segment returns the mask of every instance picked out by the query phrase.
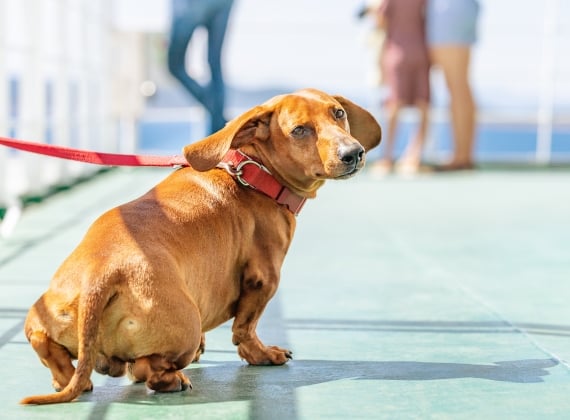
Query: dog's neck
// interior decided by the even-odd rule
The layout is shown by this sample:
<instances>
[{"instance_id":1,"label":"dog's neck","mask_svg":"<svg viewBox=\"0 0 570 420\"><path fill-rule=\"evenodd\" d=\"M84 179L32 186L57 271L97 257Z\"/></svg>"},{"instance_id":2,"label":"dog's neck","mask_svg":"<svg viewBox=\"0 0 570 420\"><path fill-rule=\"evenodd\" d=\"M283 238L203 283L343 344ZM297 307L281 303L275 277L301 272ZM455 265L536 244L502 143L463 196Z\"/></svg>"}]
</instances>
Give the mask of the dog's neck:
<instances>
[{"instance_id":1,"label":"dog's neck","mask_svg":"<svg viewBox=\"0 0 570 420\"><path fill-rule=\"evenodd\" d=\"M260 192L273 199L278 203L284 206L296 216L302 208L306 200L306 198L297 194L277 180L263 163L256 158L250 156L239 150L231 149L224 157L223 161L217 166L225 170L237 180L242 185Z\"/></svg>"},{"instance_id":2,"label":"dog's neck","mask_svg":"<svg viewBox=\"0 0 570 420\"><path fill-rule=\"evenodd\" d=\"M286 187L296 194L307 199L316 197L317 190L323 185L325 181L321 180L302 178L298 179L289 177L280 171L278 167L274 166L271 157L277 155L270 150L259 147L254 143L240 148L242 152L264 165L279 183Z\"/></svg>"}]
</instances>

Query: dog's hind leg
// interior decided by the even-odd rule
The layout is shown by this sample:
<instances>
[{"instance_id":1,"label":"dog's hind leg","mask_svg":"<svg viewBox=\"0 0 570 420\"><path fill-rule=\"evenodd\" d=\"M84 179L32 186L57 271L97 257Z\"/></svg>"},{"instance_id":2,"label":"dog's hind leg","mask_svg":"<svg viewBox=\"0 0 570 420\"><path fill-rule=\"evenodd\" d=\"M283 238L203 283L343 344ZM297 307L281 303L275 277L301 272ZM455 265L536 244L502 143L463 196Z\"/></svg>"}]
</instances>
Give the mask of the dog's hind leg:
<instances>
[{"instance_id":1,"label":"dog's hind leg","mask_svg":"<svg viewBox=\"0 0 570 420\"><path fill-rule=\"evenodd\" d=\"M197 350L192 362L194 363L199 361L201 355L204 354L205 350L205 334L203 333L202 332L200 340L200 344Z\"/></svg>"},{"instance_id":2,"label":"dog's hind leg","mask_svg":"<svg viewBox=\"0 0 570 420\"><path fill-rule=\"evenodd\" d=\"M46 333L39 331L33 331L28 338L30 343L44 365L50 369L53 378L52 383L55 390L60 391L68 384L75 371L69 351L64 347L56 343ZM91 381L85 389L85 391L91 391L93 387Z\"/></svg>"},{"instance_id":3,"label":"dog's hind leg","mask_svg":"<svg viewBox=\"0 0 570 420\"><path fill-rule=\"evenodd\" d=\"M133 363L129 363L129 377L135 382L144 382L148 388L157 392L173 392L182 391L192 387L190 381L181 370L191 362L194 356L195 350L182 355L174 361L168 360L165 356L159 355L152 355L138 358Z\"/></svg>"},{"instance_id":4,"label":"dog's hind leg","mask_svg":"<svg viewBox=\"0 0 570 420\"><path fill-rule=\"evenodd\" d=\"M100 353L97 357L95 365L95 369L98 373L108 375L112 377L119 377L124 376L127 370L127 363L115 357L108 358L101 354Z\"/></svg>"},{"instance_id":5,"label":"dog's hind leg","mask_svg":"<svg viewBox=\"0 0 570 420\"><path fill-rule=\"evenodd\" d=\"M199 348L203 345L200 315L197 307L191 298L184 294L178 294L176 302L171 296L167 304L158 305L153 313L154 317L148 324L149 331L163 331L163 335L154 337L155 344L146 348L156 353L149 354L142 353L132 361L128 363L129 378L135 382L144 382L149 389L159 392L173 392L182 391L192 387L189 379L180 371L194 360L199 352ZM168 319L176 319L177 323L169 328L164 328L164 321Z\"/></svg>"}]
</instances>

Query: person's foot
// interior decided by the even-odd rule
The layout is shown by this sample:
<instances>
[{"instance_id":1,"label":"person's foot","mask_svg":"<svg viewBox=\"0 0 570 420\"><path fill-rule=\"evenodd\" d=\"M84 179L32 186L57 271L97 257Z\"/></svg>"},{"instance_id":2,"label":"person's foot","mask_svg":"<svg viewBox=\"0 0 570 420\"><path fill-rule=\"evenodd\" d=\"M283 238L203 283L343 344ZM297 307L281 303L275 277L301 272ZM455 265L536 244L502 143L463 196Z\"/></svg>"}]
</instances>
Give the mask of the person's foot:
<instances>
[{"instance_id":1,"label":"person's foot","mask_svg":"<svg viewBox=\"0 0 570 420\"><path fill-rule=\"evenodd\" d=\"M446 172L455 171L472 170L476 169L476 166L471 162L466 162L462 163L456 162L451 162L446 164L440 165L436 165L433 167L436 172Z\"/></svg>"},{"instance_id":2,"label":"person's foot","mask_svg":"<svg viewBox=\"0 0 570 420\"><path fill-rule=\"evenodd\" d=\"M434 168L430 165L424 164L420 162L416 164L397 164L395 168L395 172L400 175L407 176L414 176L420 174L430 174L434 172Z\"/></svg>"},{"instance_id":3,"label":"person's foot","mask_svg":"<svg viewBox=\"0 0 570 420\"><path fill-rule=\"evenodd\" d=\"M397 162L395 166L395 170L398 174L407 175L412 175L416 174L420 172L421 165L419 160L408 158L402 158Z\"/></svg>"},{"instance_id":4,"label":"person's foot","mask_svg":"<svg viewBox=\"0 0 570 420\"><path fill-rule=\"evenodd\" d=\"M386 159L382 159L373 163L370 170L372 174L379 176L384 176L388 174L392 171L393 167L393 162L390 160Z\"/></svg>"}]
</instances>

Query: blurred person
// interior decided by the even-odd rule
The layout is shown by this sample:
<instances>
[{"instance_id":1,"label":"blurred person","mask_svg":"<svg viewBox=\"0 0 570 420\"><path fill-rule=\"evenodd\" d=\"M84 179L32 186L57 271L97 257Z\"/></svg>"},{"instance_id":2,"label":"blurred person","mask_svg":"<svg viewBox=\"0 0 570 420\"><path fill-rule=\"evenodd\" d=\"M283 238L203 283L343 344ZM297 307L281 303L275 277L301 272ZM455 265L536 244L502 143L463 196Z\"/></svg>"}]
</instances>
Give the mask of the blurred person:
<instances>
[{"instance_id":1,"label":"blurred person","mask_svg":"<svg viewBox=\"0 0 570 420\"><path fill-rule=\"evenodd\" d=\"M469 73L471 49L476 40L476 26L479 13L479 5L477 0L428 0L426 19L427 39L431 62L443 71L450 98L451 124L454 149L451 161L445 165L437 166L438 171L474 169L474 158L473 160L476 120L476 107L469 81Z\"/></svg>"},{"instance_id":2,"label":"blurred person","mask_svg":"<svg viewBox=\"0 0 570 420\"><path fill-rule=\"evenodd\" d=\"M381 58L381 52L382 52L386 34L384 29L375 24L367 37L367 43L373 54L373 59L377 66L374 70L373 79L374 84L382 87L384 84L380 66ZM384 0L369 0L363 4L356 16L360 19L367 17L375 17L376 12Z\"/></svg>"},{"instance_id":3,"label":"blurred person","mask_svg":"<svg viewBox=\"0 0 570 420\"><path fill-rule=\"evenodd\" d=\"M408 144L403 154L395 165L397 172L414 173L420 170L422 154L428 127L430 94L429 75L429 62L427 46L425 36L425 16L426 0L383 0L376 12L377 25L387 31L381 56L381 70L384 81L388 88L388 97L385 103L385 108L387 115L387 131L383 157L373 165L373 171L380 174L389 172L393 169L394 149L400 112L404 107L412 106L418 109L420 116L417 131Z\"/></svg>"},{"instance_id":4,"label":"blurred person","mask_svg":"<svg viewBox=\"0 0 570 420\"><path fill-rule=\"evenodd\" d=\"M168 52L168 68L172 75L179 80L189 93L205 107L210 116L210 133L216 132L224 126L226 122L224 115L225 101L225 86L222 73L221 53L233 0L172 0L172 22ZM195 30L199 26L205 27L208 35L207 55L210 72L210 82L206 85L202 85L192 78L186 70L186 50Z\"/></svg>"}]
</instances>

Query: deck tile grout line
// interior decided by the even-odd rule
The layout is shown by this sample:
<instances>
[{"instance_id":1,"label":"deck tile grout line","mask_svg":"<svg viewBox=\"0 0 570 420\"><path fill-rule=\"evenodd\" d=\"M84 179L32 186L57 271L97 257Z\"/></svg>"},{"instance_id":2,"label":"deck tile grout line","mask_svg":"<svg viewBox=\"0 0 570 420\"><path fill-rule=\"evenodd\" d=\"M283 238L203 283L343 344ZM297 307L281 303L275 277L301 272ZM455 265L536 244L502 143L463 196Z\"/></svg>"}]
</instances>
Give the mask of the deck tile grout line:
<instances>
[{"instance_id":1,"label":"deck tile grout line","mask_svg":"<svg viewBox=\"0 0 570 420\"><path fill-rule=\"evenodd\" d=\"M566 361L547 349L536 341L525 329L510 321L504 316L492 305L481 297L471 289L455 281L449 271L437 264L433 264L433 259L418 252L404 242L395 235L391 235L392 242L398 245L401 250L402 250L419 265L437 270L446 281L451 283L456 289L460 291L471 300L482 307L496 318L515 331L525 337L525 339L537 349L564 367L570 373L570 361Z\"/></svg>"}]
</instances>

